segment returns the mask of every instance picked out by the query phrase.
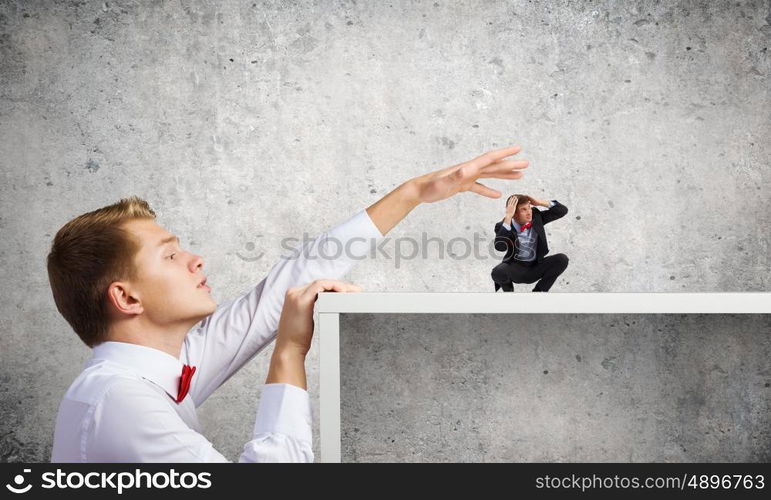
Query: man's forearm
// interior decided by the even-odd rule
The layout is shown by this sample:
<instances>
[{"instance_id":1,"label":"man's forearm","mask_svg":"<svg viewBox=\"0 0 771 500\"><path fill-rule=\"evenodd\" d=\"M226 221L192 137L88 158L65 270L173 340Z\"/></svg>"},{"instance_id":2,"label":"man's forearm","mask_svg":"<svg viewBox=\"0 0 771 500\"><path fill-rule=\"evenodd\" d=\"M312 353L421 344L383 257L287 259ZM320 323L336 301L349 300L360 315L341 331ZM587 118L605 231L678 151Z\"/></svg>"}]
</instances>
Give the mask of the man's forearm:
<instances>
[{"instance_id":1,"label":"man's forearm","mask_svg":"<svg viewBox=\"0 0 771 500\"><path fill-rule=\"evenodd\" d=\"M287 383L301 388L307 391L307 382L305 368L305 356L296 350L284 348L277 342L272 355L268 375L265 383Z\"/></svg>"},{"instance_id":2,"label":"man's forearm","mask_svg":"<svg viewBox=\"0 0 771 500\"><path fill-rule=\"evenodd\" d=\"M375 203L366 209L368 215L383 236L403 219L419 204L416 187L413 180L409 180L397 187ZM277 338L272 357L268 375L265 383L287 383L307 390L307 385L305 367L305 353L297 349L293 344L282 342Z\"/></svg>"},{"instance_id":3,"label":"man's forearm","mask_svg":"<svg viewBox=\"0 0 771 500\"><path fill-rule=\"evenodd\" d=\"M412 179L402 184L372 205L366 209L369 216L378 229L384 236L413 210L420 203L417 197L417 191Z\"/></svg>"}]
</instances>

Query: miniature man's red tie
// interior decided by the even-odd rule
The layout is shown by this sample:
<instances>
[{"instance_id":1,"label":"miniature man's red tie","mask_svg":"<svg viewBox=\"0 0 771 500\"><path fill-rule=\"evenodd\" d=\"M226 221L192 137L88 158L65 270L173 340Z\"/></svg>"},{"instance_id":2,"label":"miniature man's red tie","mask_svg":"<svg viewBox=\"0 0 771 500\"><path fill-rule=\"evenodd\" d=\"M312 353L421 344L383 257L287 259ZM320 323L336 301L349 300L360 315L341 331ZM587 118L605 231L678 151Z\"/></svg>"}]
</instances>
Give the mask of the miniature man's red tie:
<instances>
[{"instance_id":1,"label":"miniature man's red tie","mask_svg":"<svg viewBox=\"0 0 771 500\"><path fill-rule=\"evenodd\" d=\"M531 227L532 227L532 222L527 222L527 223L521 226L521 232Z\"/></svg>"},{"instance_id":2,"label":"miniature man's red tie","mask_svg":"<svg viewBox=\"0 0 771 500\"><path fill-rule=\"evenodd\" d=\"M178 403L182 402L185 398L188 392L190 386L190 382L194 373L195 373L196 367L185 364L182 369L182 372L179 385L178 394L176 401Z\"/></svg>"}]
</instances>

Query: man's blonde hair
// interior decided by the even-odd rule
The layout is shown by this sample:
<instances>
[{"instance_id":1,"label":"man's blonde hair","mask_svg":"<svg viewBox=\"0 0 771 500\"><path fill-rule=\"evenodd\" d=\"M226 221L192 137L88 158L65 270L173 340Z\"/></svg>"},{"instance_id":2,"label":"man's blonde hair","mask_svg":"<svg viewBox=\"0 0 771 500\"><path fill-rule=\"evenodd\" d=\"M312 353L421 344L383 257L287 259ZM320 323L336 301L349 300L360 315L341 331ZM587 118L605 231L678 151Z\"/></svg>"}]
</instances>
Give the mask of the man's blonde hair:
<instances>
[{"instance_id":1,"label":"man's blonde hair","mask_svg":"<svg viewBox=\"0 0 771 500\"><path fill-rule=\"evenodd\" d=\"M66 223L56 234L47 258L47 269L54 300L58 310L86 345L92 347L104 341L109 328L107 289L113 281L136 278L136 271L133 261L140 244L122 225L132 219L154 219L156 215L145 200L132 196L105 207L83 214Z\"/></svg>"}]
</instances>

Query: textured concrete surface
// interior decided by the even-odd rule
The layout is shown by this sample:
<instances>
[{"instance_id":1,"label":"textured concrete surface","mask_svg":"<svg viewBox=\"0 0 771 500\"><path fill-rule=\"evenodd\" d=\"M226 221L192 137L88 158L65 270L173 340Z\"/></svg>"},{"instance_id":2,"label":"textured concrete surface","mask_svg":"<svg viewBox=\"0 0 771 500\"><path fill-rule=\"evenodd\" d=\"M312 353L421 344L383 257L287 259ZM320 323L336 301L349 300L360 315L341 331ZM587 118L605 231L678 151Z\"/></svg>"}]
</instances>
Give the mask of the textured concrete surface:
<instances>
[{"instance_id":1,"label":"textured concrete surface","mask_svg":"<svg viewBox=\"0 0 771 500\"><path fill-rule=\"evenodd\" d=\"M771 458L771 372L771 315L555 315L456 315L414 314L392 315L348 314L341 316L341 412L343 461L537 462L541 461L580 462L768 462Z\"/></svg>"},{"instance_id":2,"label":"textured concrete surface","mask_svg":"<svg viewBox=\"0 0 771 500\"><path fill-rule=\"evenodd\" d=\"M134 193L149 200L165 225L205 258L215 299L228 299L260 279L282 252L281 239L317 233L378 199L407 178L469 159L491 148L518 142L531 165L523 181L487 183L502 190L561 200L571 211L548 229L552 252L566 252L572 263L553 291L763 291L769 284L769 92L771 5L767 2L397 2L240 2L0 1L0 337L0 460L47 460L57 402L89 353L54 309L43 262L55 230L72 217ZM465 194L443 203L418 208L388 236L395 238L442 238L444 251L428 244L426 257L400 262L382 257L360 264L348 277L366 289L389 291L492 291L489 272L496 261L486 254L462 258L463 242L448 248L451 237L490 243L494 222L503 216L503 201ZM208 436L233 459L248 434L270 353L268 349L201 409Z\"/></svg>"}]
</instances>

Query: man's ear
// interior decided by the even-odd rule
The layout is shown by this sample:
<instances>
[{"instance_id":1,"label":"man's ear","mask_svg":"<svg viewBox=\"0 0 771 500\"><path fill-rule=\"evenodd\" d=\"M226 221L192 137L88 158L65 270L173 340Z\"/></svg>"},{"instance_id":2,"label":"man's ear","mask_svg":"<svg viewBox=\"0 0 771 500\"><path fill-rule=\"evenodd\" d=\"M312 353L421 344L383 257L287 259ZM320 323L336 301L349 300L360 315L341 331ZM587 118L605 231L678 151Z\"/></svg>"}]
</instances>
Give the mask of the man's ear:
<instances>
[{"instance_id":1,"label":"man's ear","mask_svg":"<svg viewBox=\"0 0 771 500\"><path fill-rule=\"evenodd\" d=\"M108 288L108 300L116 312L127 315L136 315L143 313L143 307L136 293L128 283L124 282L112 282Z\"/></svg>"}]
</instances>

